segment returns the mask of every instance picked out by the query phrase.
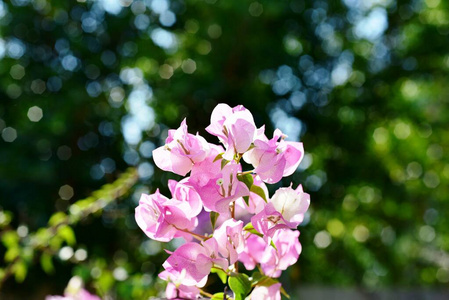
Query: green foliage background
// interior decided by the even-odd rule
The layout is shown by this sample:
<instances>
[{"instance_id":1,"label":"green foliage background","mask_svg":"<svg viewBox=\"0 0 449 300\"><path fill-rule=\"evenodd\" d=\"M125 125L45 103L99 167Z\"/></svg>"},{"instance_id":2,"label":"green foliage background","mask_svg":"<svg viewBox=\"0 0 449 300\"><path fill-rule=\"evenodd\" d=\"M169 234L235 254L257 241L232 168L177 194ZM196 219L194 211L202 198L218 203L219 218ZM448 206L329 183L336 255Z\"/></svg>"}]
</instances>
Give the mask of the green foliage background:
<instances>
[{"instance_id":1,"label":"green foliage background","mask_svg":"<svg viewBox=\"0 0 449 300\"><path fill-rule=\"evenodd\" d=\"M300 228L303 250L298 263L287 271L282 280L287 290L308 284L362 287L369 289L394 286L420 286L443 287L449 282L448 190L449 172L448 150L449 8L447 2L438 0L302 1L173 0L73 1L14 0L0 2L0 235L2 241L0 279L3 295L22 297L32 295L39 299L48 294L60 294L73 274L82 276L90 290L102 296L127 299L156 295L161 287L156 277L166 256L160 249L174 249L176 244L161 245L148 240L135 224L133 212L141 192L152 192L159 187L165 194L167 178L178 178L153 168L150 150L164 143L167 128L177 128L186 117L190 132L198 132L212 142L217 142L205 132L211 111L217 103L242 104L253 112L257 125L266 124L268 133L278 126L293 139L304 142L307 155L299 171L284 180L283 185L302 183L312 199L310 219ZM64 251L76 254L64 259ZM212 285L220 280L211 276Z\"/></svg>"}]
</instances>

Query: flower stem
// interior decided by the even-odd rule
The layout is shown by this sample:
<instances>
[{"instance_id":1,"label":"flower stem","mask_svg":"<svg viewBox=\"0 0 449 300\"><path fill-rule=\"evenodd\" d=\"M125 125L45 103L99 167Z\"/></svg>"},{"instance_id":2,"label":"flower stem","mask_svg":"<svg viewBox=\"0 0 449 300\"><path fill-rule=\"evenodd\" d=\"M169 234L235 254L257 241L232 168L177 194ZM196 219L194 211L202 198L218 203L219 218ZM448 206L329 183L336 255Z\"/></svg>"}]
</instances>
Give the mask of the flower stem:
<instances>
[{"instance_id":1,"label":"flower stem","mask_svg":"<svg viewBox=\"0 0 449 300\"><path fill-rule=\"evenodd\" d=\"M201 241L203 241L207 239L207 237L203 235L198 234L185 229L181 229L175 226L176 229L183 232L190 234L195 238Z\"/></svg>"},{"instance_id":2,"label":"flower stem","mask_svg":"<svg viewBox=\"0 0 449 300\"><path fill-rule=\"evenodd\" d=\"M213 295L209 293L204 291L201 289L199 289L200 293L205 296L211 298L213 297Z\"/></svg>"}]
</instances>

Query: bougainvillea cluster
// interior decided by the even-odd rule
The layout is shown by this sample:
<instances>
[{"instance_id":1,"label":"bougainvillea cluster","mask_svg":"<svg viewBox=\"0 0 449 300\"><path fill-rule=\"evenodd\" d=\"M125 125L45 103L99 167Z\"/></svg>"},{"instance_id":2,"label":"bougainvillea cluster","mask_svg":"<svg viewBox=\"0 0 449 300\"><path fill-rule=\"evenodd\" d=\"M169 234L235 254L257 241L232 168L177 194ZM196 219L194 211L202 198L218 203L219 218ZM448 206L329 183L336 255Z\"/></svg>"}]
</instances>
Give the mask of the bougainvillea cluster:
<instances>
[{"instance_id":1,"label":"bougainvillea cluster","mask_svg":"<svg viewBox=\"0 0 449 300\"><path fill-rule=\"evenodd\" d=\"M275 130L271 139L266 136L264 125L257 129L251 112L241 105L232 108L226 104L218 104L212 112L211 123L205 130L219 139L221 145L208 143L202 136L189 133L185 119L177 130L169 130L165 145L154 150L153 155L155 163L160 169L186 177L179 181L169 180L168 185L172 197L163 196L158 190L151 195L143 194L135 213L136 223L150 239L166 243L175 238L183 238L186 242L172 252L167 251L170 255L163 265L164 270L158 276L167 282L166 295L167 299L196 299L203 296L219 299L281 299L281 292L285 292L276 278L285 270L297 261L301 251L297 227L303 220L310 203L310 196L302 190L302 185L279 188L270 198L266 184L274 184L295 172L303 157L304 151L302 143L286 141L286 137L279 129ZM203 290L211 273L217 273L224 283L228 284L232 293L218 293L214 295ZM249 170L243 170L242 162L249 166ZM239 270L239 262L245 267L246 271Z\"/></svg>"}]
</instances>

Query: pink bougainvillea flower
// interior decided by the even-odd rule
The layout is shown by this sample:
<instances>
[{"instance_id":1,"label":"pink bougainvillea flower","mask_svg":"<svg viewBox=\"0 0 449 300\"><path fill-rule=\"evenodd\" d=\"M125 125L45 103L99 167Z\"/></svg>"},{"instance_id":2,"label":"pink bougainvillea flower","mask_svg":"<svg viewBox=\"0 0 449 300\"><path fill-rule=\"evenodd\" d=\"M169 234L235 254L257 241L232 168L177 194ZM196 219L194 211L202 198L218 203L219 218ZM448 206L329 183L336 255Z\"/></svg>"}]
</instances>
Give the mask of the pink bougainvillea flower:
<instances>
[{"instance_id":1,"label":"pink bougainvillea flower","mask_svg":"<svg viewBox=\"0 0 449 300\"><path fill-rule=\"evenodd\" d=\"M163 242L167 242L176 237L182 237L187 240L191 240L191 235L185 232L194 230L197 224L197 219L189 217L187 214L191 209L190 205L185 201L181 201L174 199L171 200L160 194L158 189L155 193L150 195L144 194L140 197L139 205L135 210L135 218L137 223L147 236L155 240Z\"/></svg>"},{"instance_id":2,"label":"pink bougainvillea flower","mask_svg":"<svg viewBox=\"0 0 449 300\"><path fill-rule=\"evenodd\" d=\"M278 189L262 211L250 219L255 229L261 233L267 238L272 236L277 229L286 228L296 228L303 220L306 212L310 204L310 198L309 194L303 192L301 184L295 190L290 187Z\"/></svg>"},{"instance_id":3,"label":"pink bougainvillea flower","mask_svg":"<svg viewBox=\"0 0 449 300\"><path fill-rule=\"evenodd\" d=\"M195 286L202 287L206 284L208 276L213 265L212 260L207 249L198 243L189 242L180 246L179 248L175 250L163 264L165 271L159 274L159 278L170 281L179 282L182 276L182 284L186 286Z\"/></svg>"},{"instance_id":4,"label":"pink bougainvillea flower","mask_svg":"<svg viewBox=\"0 0 449 300\"><path fill-rule=\"evenodd\" d=\"M64 296L46 296L45 300L101 300L98 296L90 294L88 291L83 288L83 283L82 279L78 276L73 276L70 280L64 292Z\"/></svg>"},{"instance_id":5,"label":"pink bougainvillea flower","mask_svg":"<svg viewBox=\"0 0 449 300\"><path fill-rule=\"evenodd\" d=\"M193 164L202 161L207 155L209 151L209 145L204 138L199 135L192 135L187 132L187 126L185 118L182 122L180 127L176 130L169 130L165 145L158 148L153 151L153 158L157 166L164 171L169 171L184 176L191 170Z\"/></svg>"},{"instance_id":6,"label":"pink bougainvillea flower","mask_svg":"<svg viewBox=\"0 0 449 300\"><path fill-rule=\"evenodd\" d=\"M310 195L304 192L301 185L297 185L299 186L294 190L291 186L286 188L279 188L272 197L270 201L275 209L282 215L284 219L287 223L289 227L294 228L298 226L304 219L304 215L308 209L310 204Z\"/></svg>"},{"instance_id":7,"label":"pink bougainvillea flower","mask_svg":"<svg viewBox=\"0 0 449 300\"><path fill-rule=\"evenodd\" d=\"M99 300L101 299L97 296L90 294L87 290L83 289L81 289L75 294L67 294L66 292L65 296L48 296L44 299L47 300Z\"/></svg>"},{"instance_id":8,"label":"pink bougainvillea flower","mask_svg":"<svg viewBox=\"0 0 449 300\"><path fill-rule=\"evenodd\" d=\"M298 167L304 155L304 151L302 143L285 141L285 137L279 129L276 129L272 139L268 140L264 135L259 133L258 136L254 142L254 148L245 153L243 157L246 162L252 164L255 168L254 172L257 173L264 182L272 184L278 182L283 177L291 175Z\"/></svg>"},{"instance_id":9,"label":"pink bougainvillea flower","mask_svg":"<svg viewBox=\"0 0 449 300\"><path fill-rule=\"evenodd\" d=\"M268 245L266 241L262 238L256 235L252 234L248 234L246 238L245 248L239 255L239 261L242 262L247 270L253 270L256 266L261 260L265 252L265 250Z\"/></svg>"},{"instance_id":10,"label":"pink bougainvillea flower","mask_svg":"<svg viewBox=\"0 0 449 300\"><path fill-rule=\"evenodd\" d=\"M239 219L249 214L256 214L263 210L266 204L265 200L259 195L251 191L248 200L248 204L246 204L243 198L239 198L236 202L236 218ZM268 190L264 182L257 175L253 175L253 185L261 188L265 196L265 199L268 199Z\"/></svg>"},{"instance_id":11,"label":"pink bougainvillea flower","mask_svg":"<svg viewBox=\"0 0 449 300\"><path fill-rule=\"evenodd\" d=\"M281 283L276 283L272 285L267 287L268 286L256 286L252 292L250 298L250 300L258 300L262 299L267 300L281 300L281 292L280 294Z\"/></svg>"},{"instance_id":12,"label":"pink bougainvillea flower","mask_svg":"<svg viewBox=\"0 0 449 300\"><path fill-rule=\"evenodd\" d=\"M281 229L274 233L272 240L276 248L275 248L268 244L260 261L262 269L265 275L276 278L280 276L282 271L287 269L290 266L296 263L301 252L302 248L298 239L299 235L299 230Z\"/></svg>"},{"instance_id":13,"label":"pink bougainvillea flower","mask_svg":"<svg viewBox=\"0 0 449 300\"><path fill-rule=\"evenodd\" d=\"M174 283L170 282L167 284L166 291L166 298L171 300L182 299L184 300L189 299L193 300L194 299L198 299L200 294L200 291L198 287L194 286L187 286L180 284L178 285Z\"/></svg>"},{"instance_id":14,"label":"pink bougainvillea flower","mask_svg":"<svg viewBox=\"0 0 449 300\"><path fill-rule=\"evenodd\" d=\"M179 182L172 180L168 180L168 186L172 195L172 198L180 201L184 201L189 204L190 210L188 211L184 211L188 217L194 217L198 215L201 211L203 206L202 207L202 202L200 196L197 192L192 186L188 184L188 177Z\"/></svg>"},{"instance_id":15,"label":"pink bougainvillea flower","mask_svg":"<svg viewBox=\"0 0 449 300\"><path fill-rule=\"evenodd\" d=\"M236 262L240 253L242 253L245 247L245 240L243 236L243 222L232 219L227 219L221 226L215 230L213 234L213 238L217 241L219 253L224 257L229 259L229 263L232 264Z\"/></svg>"},{"instance_id":16,"label":"pink bougainvillea flower","mask_svg":"<svg viewBox=\"0 0 449 300\"><path fill-rule=\"evenodd\" d=\"M213 172L217 167L216 163L218 162L218 168L220 168L220 161L212 162L206 159L209 163L203 162L200 166L196 166L192 171L192 174L188 182L193 185L201 197L204 206L207 211L214 211L227 216L229 215L229 204L241 197L250 195L248 187L237 179L237 173L241 171L241 165L232 162L223 167L223 169L217 172ZM208 173L210 177L205 180L205 173ZM197 176L198 172L202 175ZM205 170L204 174L201 170Z\"/></svg>"},{"instance_id":17,"label":"pink bougainvillea flower","mask_svg":"<svg viewBox=\"0 0 449 300\"><path fill-rule=\"evenodd\" d=\"M224 270L228 270L229 263L227 259L220 256L219 246L216 239L215 238L211 238L207 240L202 242L202 244L206 250L207 254L211 259L212 263L216 266Z\"/></svg>"},{"instance_id":18,"label":"pink bougainvillea flower","mask_svg":"<svg viewBox=\"0 0 449 300\"><path fill-rule=\"evenodd\" d=\"M263 238L268 241L273 235L276 230L285 228L289 228L292 224L287 225L288 221L283 218L282 214L275 209L272 203L268 203L262 211L255 215L251 218L251 222L254 228L265 237ZM291 226L291 227L295 228L297 226Z\"/></svg>"},{"instance_id":19,"label":"pink bougainvillea flower","mask_svg":"<svg viewBox=\"0 0 449 300\"><path fill-rule=\"evenodd\" d=\"M241 105L232 108L226 104L218 104L213 111L211 117L211 124L206 129L209 133L218 137L225 147L226 151L222 157L228 160L233 160L236 153L242 154L248 150L254 140L256 132L256 128L252 114L246 108Z\"/></svg>"}]
</instances>

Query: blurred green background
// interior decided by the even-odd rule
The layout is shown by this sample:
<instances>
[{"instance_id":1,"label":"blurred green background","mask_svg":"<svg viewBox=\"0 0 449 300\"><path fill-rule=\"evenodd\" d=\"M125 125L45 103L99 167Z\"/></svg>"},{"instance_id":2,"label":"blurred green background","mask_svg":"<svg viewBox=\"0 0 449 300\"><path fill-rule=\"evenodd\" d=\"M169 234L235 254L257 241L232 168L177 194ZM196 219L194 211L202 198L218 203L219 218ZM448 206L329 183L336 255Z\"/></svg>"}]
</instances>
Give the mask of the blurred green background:
<instances>
[{"instance_id":1,"label":"blurred green background","mask_svg":"<svg viewBox=\"0 0 449 300\"><path fill-rule=\"evenodd\" d=\"M303 251L297 264L286 271L281 280L288 292L306 286L358 287L368 291L386 288L430 287L436 289L447 287L449 280L449 184L449 88L449 3L441 0L326 0L257 0L100 0L96 1L0 0L0 265L1 299L41 299L47 294L61 294L72 275L82 276L89 290L109 299L144 299L157 294L161 286L156 277L167 254L160 249L175 249L176 243L161 245L148 239L134 223L134 209L142 192L153 192L158 187L167 194L166 182L170 178L180 178L155 169L150 152L163 143L169 128L177 128L185 116L191 133L199 132L211 142L218 142L204 131L216 103L242 104L252 111L258 126L266 124L268 133L278 127L292 139L304 142L306 155L297 172L283 181L282 185L302 183L312 200L310 213L300 228Z\"/></svg>"}]
</instances>

